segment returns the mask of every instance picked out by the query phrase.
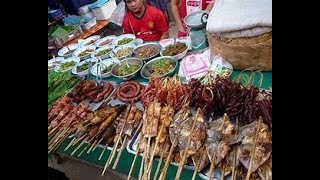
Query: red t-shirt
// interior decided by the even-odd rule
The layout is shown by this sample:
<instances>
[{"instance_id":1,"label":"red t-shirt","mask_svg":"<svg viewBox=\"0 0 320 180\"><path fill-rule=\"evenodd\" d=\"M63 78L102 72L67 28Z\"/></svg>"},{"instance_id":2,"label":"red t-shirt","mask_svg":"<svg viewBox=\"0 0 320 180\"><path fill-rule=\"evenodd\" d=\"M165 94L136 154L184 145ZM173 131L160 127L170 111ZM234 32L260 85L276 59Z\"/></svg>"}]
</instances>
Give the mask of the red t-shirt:
<instances>
[{"instance_id":1,"label":"red t-shirt","mask_svg":"<svg viewBox=\"0 0 320 180\"><path fill-rule=\"evenodd\" d=\"M141 38L145 41L159 41L162 34L168 31L168 28L166 20L164 15L161 11L156 8L151 6L145 5L145 11L141 18L138 18L134 16L132 12L128 12L124 17L122 26L124 31L124 33L130 33L134 34L137 38ZM130 26L130 22L131 24L133 26Z\"/></svg>"}]
</instances>

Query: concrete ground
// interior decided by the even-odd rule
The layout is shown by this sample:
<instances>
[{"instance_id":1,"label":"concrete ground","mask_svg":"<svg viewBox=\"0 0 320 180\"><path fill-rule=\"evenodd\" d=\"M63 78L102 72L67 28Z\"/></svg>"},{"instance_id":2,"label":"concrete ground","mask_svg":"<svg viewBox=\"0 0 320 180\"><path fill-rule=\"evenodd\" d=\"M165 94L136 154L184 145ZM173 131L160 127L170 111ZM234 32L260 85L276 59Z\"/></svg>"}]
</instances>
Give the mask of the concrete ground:
<instances>
[{"instance_id":1,"label":"concrete ground","mask_svg":"<svg viewBox=\"0 0 320 180\"><path fill-rule=\"evenodd\" d=\"M61 171L65 173L65 174L69 179L70 180L108 180L110 179L115 180L119 180L126 179L126 176L116 172L112 172L106 173L106 175L105 176L101 176L102 169L97 167L93 165L78 161L78 160L71 159L67 157L62 157L63 161L61 164L59 164L50 160L48 160L48 166ZM177 33L177 26L175 25L171 11L170 3L168 3L169 16L171 21L169 23L169 37L174 37ZM104 35L110 34L111 35L113 34L117 35L122 34L122 30L121 28L117 28L116 30L108 28L107 28L103 30Z\"/></svg>"}]
</instances>

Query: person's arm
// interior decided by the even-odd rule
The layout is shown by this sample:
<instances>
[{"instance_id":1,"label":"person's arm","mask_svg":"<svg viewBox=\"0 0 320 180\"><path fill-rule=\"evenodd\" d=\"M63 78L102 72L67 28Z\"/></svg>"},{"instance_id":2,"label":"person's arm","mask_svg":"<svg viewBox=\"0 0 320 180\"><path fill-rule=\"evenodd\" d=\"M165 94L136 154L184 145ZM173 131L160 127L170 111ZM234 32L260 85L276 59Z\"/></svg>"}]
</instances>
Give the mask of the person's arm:
<instances>
[{"instance_id":1,"label":"person's arm","mask_svg":"<svg viewBox=\"0 0 320 180\"><path fill-rule=\"evenodd\" d=\"M174 18L178 27L178 30L182 32L186 32L181 19L179 11L179 0L171 0L171 8L173 15Z\"/></svg>"},{"instance_id":2,"label":"person's arm","mask_svg":"<svg viewBox=\"0 0 320 180\"><path fill-rule=\"evenodd\" d=\"M168 25L165 17L162 11L159 10L157 14L155 16L156 28L160 33L161 35L160 40L169 38L169 36Z\"/></svg>"},{"instance_id":3,"label":"person's arm","mask_svg":"<svg viewBox=\"0 0 320 180\"><path fill-rule=\"evenodd\" d=\"M214 1L213 3L209 3L206 8L205 11L206 11L210 12L214 5Z\"/></svg>"},{"instance_id":4,"label":"person's arm","mask_svg":"<svg viewBox=\"0 0 320 180\"><path fill-rule=\"evenodd\" d=\"M123 20L123 24L122 25L124 34L125 33L133 33L130 26L129 21L129 17L127 16L125 16Z\"/></svg>"},{"instance_id":5,"label":"person's arm","mask_svg":"<svg viewBox=\"0 0 320 180\"><path fill-rule=\"evenodd\" d=\"M168 31L164 33L163 33L160 38L160 40L169 38L169 32Z\"/></svg>"}]
</instances>

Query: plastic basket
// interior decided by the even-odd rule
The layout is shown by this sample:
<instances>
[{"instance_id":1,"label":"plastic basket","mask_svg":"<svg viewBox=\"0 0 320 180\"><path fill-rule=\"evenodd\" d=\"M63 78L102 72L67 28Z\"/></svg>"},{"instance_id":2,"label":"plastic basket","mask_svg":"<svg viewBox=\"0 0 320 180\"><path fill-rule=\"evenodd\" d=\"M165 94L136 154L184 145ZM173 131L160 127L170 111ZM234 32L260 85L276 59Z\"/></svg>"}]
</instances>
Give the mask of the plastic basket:
<instances>
[{"instance_id":1,"label":"plastic basket","mask_svg":"<svg viewBox=\"0 0 320 180\"><path fill-rule=\"evenodd\" d=\"M55 40L57 45L61 46L70 41L76 38L82 34L83 33L81 27L79 26L74 26L74 30L63 36L58 38L59 37L55 38Z\"/></svg>"}]
</instances>

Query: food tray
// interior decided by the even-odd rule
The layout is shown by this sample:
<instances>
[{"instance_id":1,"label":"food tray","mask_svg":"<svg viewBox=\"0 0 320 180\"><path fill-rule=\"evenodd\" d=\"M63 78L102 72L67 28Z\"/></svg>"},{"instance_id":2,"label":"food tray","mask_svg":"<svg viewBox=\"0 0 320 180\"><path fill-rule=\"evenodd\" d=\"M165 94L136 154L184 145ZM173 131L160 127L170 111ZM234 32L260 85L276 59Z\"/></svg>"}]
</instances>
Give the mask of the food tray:
<instances>
[{"instance_id":1,"label":"food tray","mask_svg":"<svg viewBox=\"0 0 320 180\"><path fill-rule=\"evenodd\" d=\"M203 179L208 179L208 175L210 166L210 164L206 166L203 170L198 173L199 177L201 177ZM220 180L221 178L221 171L217 168L214 169L214 175L213 173L214 177L211 179L216 180ZM226 180L231 180L231 173L223 178Z\"/></svg>"},{"instance_id":2,"label":"food tray","mask_svg":"<svg viewBox=\"0 0 320 180\"><path fill-rule=\"evenodd\" d=\"M128 152L135 155L137 151L137 146L139 142L140 134L142 126L142 124L141 122L141 126L138 127L137 131L136 131L131 139L128 143L126 148ZM184 168L191 170L194 170L195 169L193 164L192 162L188 162L188 163L184 165ZM174 162L171 162L169 163L175 166L178 166L178 164ZM159 160L159 157L155 157L154 159ZM139 153L140 156L143 156L143 153Z\"/></svg>"}]
</instances>

